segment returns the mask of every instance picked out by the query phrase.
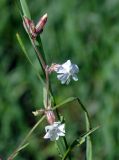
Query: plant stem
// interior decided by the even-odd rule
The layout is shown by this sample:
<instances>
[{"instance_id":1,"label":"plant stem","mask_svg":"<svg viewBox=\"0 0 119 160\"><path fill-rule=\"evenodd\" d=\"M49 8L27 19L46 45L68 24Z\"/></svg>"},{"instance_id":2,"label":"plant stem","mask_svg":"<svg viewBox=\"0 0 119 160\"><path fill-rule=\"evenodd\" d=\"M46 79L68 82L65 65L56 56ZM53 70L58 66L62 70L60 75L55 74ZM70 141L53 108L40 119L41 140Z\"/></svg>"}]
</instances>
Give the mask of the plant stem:
<instances>
[{"instance_id":1,"label":"plant stem","mask_svg":"<svg viewBox=\"0 0 119 160\"><path fill-rule=\"evenodd\" d=\"M35 40L31 39L31 42L34 49L37 55L39 61L42 67L44 72L45 72L46 68L46 65L44 61L40 52L37 48L35 44Z\"/></svg>"},{"instance_id":2,"label":"plant stem","mask_svg":"<svg viewBox=\"0 0 119 160\"><path fill-rule=\"evenodd\" d=\"M54 97L52 93L52 91L51 87L49 83L49 78L48 67L44 61L44 60L41 53L40 52L35 44L35 40L31 38L30 34L28 33L30 32L27 32L31 41L33 47L37 55L37 57L40 63L44 73L45 73L46 79L46 89L47 93L46 102L46 106L49 110L48 106L49 108L49 103L48 105L49 101L49 90L52 95L52 96L54 103L54 107L56 105ZM66 150L68 148L68 144L66 138L67 137L63 137L64 143ZM58 110L56 110L57 116L60 121L60 116ZM27 31L29 31L27 27L27 26L26 24ZM44 53L43 46L42 48L42 49ZM69 159L71 160L70 156ZM40 43L42 43L41 40Z\"/></svg>"},{"instance_id":3,"label":"plant stem","mask_svg":"<svg viewBox=\"0 0 119 160\"><path fill-rule=\"evenodd\" d=\"M46 89L47 93L46 98L46 106L48 109L52 109L50 107L52 106L48 103L50 102L49 99L49 79L48 66L47 66L45 70L46 78Z\"/></svg>"}]
</instances>

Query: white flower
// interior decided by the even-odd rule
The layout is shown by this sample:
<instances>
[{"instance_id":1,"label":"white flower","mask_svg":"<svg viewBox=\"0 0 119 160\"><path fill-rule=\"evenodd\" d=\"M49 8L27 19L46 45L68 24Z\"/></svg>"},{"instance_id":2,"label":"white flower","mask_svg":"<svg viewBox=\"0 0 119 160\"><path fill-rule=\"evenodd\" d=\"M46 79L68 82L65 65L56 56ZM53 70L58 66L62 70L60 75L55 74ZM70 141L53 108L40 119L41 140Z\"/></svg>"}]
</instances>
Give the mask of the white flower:
<instances>
[{"instance_id":1,"label":"white flower","mask_svg":"<svg viewBox=\"0 0 119 160\"><path fill-rule=\"evenodd\" d=\"M76 64L72 64L70 60L67 60L64 64L60 65L59 64L55 71L58 73L57 77L61 82L62 84L67 83L65 84L69 84L69 83L71 79L71 76L73 80L76 81L78 80L78 78L76 74L77 73L79 72L79 69L77 65Z\"/></svg>"},{"instance_id":2,"label":"white flower","mask_svg":"<svg viewBox=\"0 0 119 160\"><path fill-rule=\"evenodd\" d=\"M51 125L49 125L45 127L46 133L44 137L44 139L50 139L52 141L60 139L59 138L59 136L65 136L65 124L61 124L61 122L55 122Z\"/></svg>"}]
</instances>

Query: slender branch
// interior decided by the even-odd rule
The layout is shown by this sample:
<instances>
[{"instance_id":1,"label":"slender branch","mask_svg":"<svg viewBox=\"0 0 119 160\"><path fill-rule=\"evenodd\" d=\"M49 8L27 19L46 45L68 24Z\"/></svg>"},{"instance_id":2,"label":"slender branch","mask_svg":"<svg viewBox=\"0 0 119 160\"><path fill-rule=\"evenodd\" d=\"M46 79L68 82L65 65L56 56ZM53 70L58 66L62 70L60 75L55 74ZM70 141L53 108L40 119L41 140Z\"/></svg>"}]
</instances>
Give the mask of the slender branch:
<instances>
[{"instance_id":1,"label":"slender branch","mask_svg":"<svg viewBox=\"0 0 119 160\"><path fill-rule=\"evenodd\" d=\"M50 104L49 106L49 79L48 66L47 66L45 70L46 78L46 89L47 93L46 98L46 105L49 110L51 106Z\"/></svg>"},{"instance_id":2,"label":"slender branch","mask_svg":"<svg viewBox=\"0 0 119 160\"><path fill-rule=\"evenodd\" d=\"M45 63L42 57L42 55L38 49L35 44L35 41L31 39L31 42L34 49L41 64L44 72L45 72L46 80L46 90L47 92L46 103L47 109L49 106L49 78L48 67Z\"/></svg>"},{"instance_id":3,"label":"slender branch","mask_svg":"<svg viewBox=\"0 0 119 160\"><path fill-rule=\"evenodd\" d=\"M35 40L31 39L31 42L34 49L37 55L38 59L41 64L42 67L45 73L46 67L46 65L42 57L42 55L38 49L37 48L35 44Z\"/></svg>"}]
</instances>

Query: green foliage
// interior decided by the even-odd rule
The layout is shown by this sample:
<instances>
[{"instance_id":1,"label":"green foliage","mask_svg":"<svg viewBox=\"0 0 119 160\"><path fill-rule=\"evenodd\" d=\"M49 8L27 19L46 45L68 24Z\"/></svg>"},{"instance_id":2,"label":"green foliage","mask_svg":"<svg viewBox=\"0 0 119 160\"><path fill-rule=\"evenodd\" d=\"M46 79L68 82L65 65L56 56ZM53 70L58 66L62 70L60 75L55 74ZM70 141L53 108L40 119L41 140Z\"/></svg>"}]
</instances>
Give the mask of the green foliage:
<instances>
[{"instance_id":1,"label":"green foliage","mask_svg":"<svg viewBox=\"0 0 119 160\"><path fill-rule=\"evenodd\" d=\"M119 53L119 3L117 0L113 1L109 0L103 1L98 0L96 1L62 0L53 0L49 1L45 0L38 0L32 1L28 1L32 17L36 23L40 16L47 11L48 15L48 22L42 35L43 46L47 56L46 58L49 64L53 62L63 63L67 59L72 59L74 63L78 64L80 68L79 79L77 83L72 82L70 86L63 86L57 81L55 77L51 77L51 81L53 84L53 91L55 95L56 102L60 102L67 97L72 96L78 96L82 99L90 114L93 126L100 124L102 127L96 133L92 134L93 143L93 156L95 160L105 159L108 160L112 160L119 159L119 149L118 145L119 137L118 115L119 111L118 107L119 87L118 81L119 77L118 70L119 72ZM15 36L18 31L23 39L25 45L28 50L29 56L36 68L38 68L41 76L42 74L37 59L29 42L27 35L23 29L20 15L14 3L9 0L1 0L0 5L1 13L0 17L1 21L0 30L0 57L1 61L0 66L0 129L0 156L4 159L16 148L26 134L35 123L36 121L31 112L43 106L42 97L42 92L41 83L38 79L32 68L27 61L20 48ZM29 147L26 147L26 150L21 152L16 159L20 160L33 159L39 160L39 156L41 159L56 158L57 160L57 150L54 149L54 145L43 141L42 138L44 134L44 128L40 126L31 138ZM70 106L67 109L68 124L70 124L70 128L67 136L71 139L76 136L80 136L80 134L84 133L84 120L81 112L77 111L77 103L69 103ZM73 154L76 155L75 159L85 159L84 146L82 146L79 156L79 150L74 150Z\"/></svg>"}]
</instances>

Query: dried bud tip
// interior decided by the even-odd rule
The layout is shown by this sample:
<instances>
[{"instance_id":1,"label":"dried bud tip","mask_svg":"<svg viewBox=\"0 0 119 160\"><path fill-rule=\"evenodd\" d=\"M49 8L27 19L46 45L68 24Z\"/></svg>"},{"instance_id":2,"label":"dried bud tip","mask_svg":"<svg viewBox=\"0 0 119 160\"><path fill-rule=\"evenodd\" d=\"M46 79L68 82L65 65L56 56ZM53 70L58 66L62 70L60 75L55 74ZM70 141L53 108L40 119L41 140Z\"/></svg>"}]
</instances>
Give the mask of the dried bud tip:
<instances>
[{"instance_id":1,"label":"dried bud tip","mask_svg":"<svg viewBox=\"0 0 119 160\"><path fill-rule=\"evenodd\" d=\"M37 33L41 33L42 32L47 21L47 16L48 18L47 13L43 15L40 19L36 26L36 31Z\"/></svg>"},{"instance_id":2,"label":"dried bud tip","mask_svg":"<svg viewBox=\"0 0 119 160\"><path fill-rule=\"evenodd\" d=\"M34 116L38 116L39 112L38 114L38 111L33 111L32 113Z\"/></svg>"},{"instance_id":3,"label":"dried bud tip","mask_svg":"<svg viewBox=\"0 0 119 160\"><path fill-rule=\"evenodd\" d=\"M44 114L44 109L40 109L42 110L37 110L32 112L33 115L36 116L43 114Z\"/></svg>"},{"instance_id":4,"label":"dried bud tip","mask_svg":"<svg viewBox=\"0 0 119 160\"><path fill-rule=\"evenodd\" d=\"M48 16L47 13L45 14L41 17L41 20L47 21Z\"/></svg>"}]
</instances>

